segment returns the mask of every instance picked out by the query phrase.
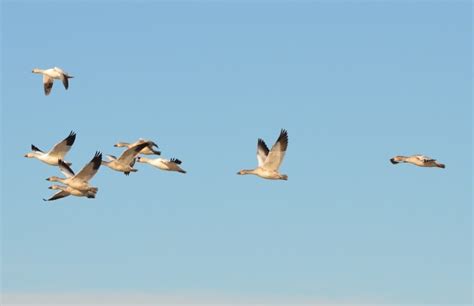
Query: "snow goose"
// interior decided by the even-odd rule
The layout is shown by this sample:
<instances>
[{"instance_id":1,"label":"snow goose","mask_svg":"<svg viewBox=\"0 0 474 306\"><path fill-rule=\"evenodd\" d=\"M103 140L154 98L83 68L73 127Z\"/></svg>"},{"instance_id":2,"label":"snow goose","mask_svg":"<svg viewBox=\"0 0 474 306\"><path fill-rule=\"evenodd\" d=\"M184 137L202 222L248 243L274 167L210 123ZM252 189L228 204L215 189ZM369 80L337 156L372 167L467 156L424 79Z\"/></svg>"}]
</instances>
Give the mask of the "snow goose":
<instances>
[{"instance_id":1,"label":"snow goose","mask_svg":"<svg viewBox=\"0 0 474 306\"><path fill-rule=\"evenodd\" d=\"M279 137L270 151L262 139L258 139L257 148L257 152L258 168L251 170L240 170L237 174L241 175L252 174L266 179L279 180L288 180L288 175L280 174L278 170L284 158L287 149L288 143L288 134L286 130L282 129L280 133Z\"/></svg>"},{"instance_id":2,"label":"snow goose","mask_svg":"<svg viewBox=\"0 0 474 306\"><path fill-rule=\"evenodd\" d=\"M151 159L139 156L138 158L137 156L137 162L150 164L151 165L162 170L169 171L174 171L182 173L187 173L179 166L182 162L178 159L174 158L168 159L159 158L155 159Z\"/></svg>"},{"instance_id":3,"label":"snow goose","mask_svg":"<svg viewBox=\"0 0 474 306\"><path fill-rule=\"evenodd\" d=\"M47 178L46 180L54 182L59 182L66 185L83 192L97 192L98 188L90 186L89 182L97 172L101 164L102 157L102 153L96 152L94 156L89 163L84 166L78 174L75 174L69 166L60 159L58 164L60 170L67 178L61 178L54 176Z\"/></svg>"},{"instance_id":4,"label":"snow goose","mask_svg":"<svg viewBox=\"0 0 474 306\"><path fill-rule=\"evenodd\" d=\"M74 143L76 138L76 135L72 130L69 135L65 139L53 146L53 148L46 153L44 152L34 145L31 145L32 152L23 155L28 158L35 158L47 164L56 166L58 164L58 160L64 160L65 155L66 155ZM65 162L69 165L72 163Z\"/></svg>"},{"instance_id":5,"label":"snow goose","mask_svg":"<svg viewBox=\"0 0 474 306\"><path fill-rule=\"evenodd\" d=\"M103 165L120 172L124 172L125 175L129 175L131 172L135 172L139 170L133 168L135 163L135 159L142 149L148 146L149 144L145 142L132 147L125 150L119 158L112 155L107 155L108 161L102 161Z\"/></svg>"},{"instance_id":6,"label":"snow goose","mask_svg":"<svg viewBox=\"0 0 474 306\"><path fill-rule=\"evenodd\" d=\"M139 144L146 143L148 143L148 146L144 147L140 152L140 154L149 155L153 155L153 154L157 155L161 155L160 151L154 149L154 147L158 148L158 146L155 142L148 140L147 140L140 138L140 139L135 142L136 143L119 142L114 145L114 147L124 147L131 148Z\"/></svg>"},{"instance_id":7,"label":"snow goose","mask_svg":"<svg viewBox=\"0 0 474 306\"><path fill-rule=\"evenodd\" d=\"M432 167L445 168L445 164L440 163L435 159L422 155L418 154L419 155L405 156L396 156L390 159L391 164L406 163L410 163L420 167Z\"/></svg>"},{"instance_id":8,"label":"snow goose","mask_svg":"<svg viewBox=\"0 0 474 306\"><path fill-rule=\"evenodd\" d=\"M43 201L52 201L66 197L70 195L80 197L95 198L96 192L97 191L81 191L73 188L69 186L53 185L48 188L54 190L60 190L48 199L43 199Z\"/></svg>"},{"instance_id":9,"label":"snow goose","mask_svg":"<svg viewBox=\"0 0 474 306\"><path fill-rule=\"evenodd\" d=\"M41 74L43 75L43 82L45 95L49 95L50 93L55 79L61 80L66 90L68 89L69 83L68 79L72 78L74 77L69 75L60 68L56 67L44 70L43 69L35 68L31 71L34 73Z\"/></svg>"}]
</instances>

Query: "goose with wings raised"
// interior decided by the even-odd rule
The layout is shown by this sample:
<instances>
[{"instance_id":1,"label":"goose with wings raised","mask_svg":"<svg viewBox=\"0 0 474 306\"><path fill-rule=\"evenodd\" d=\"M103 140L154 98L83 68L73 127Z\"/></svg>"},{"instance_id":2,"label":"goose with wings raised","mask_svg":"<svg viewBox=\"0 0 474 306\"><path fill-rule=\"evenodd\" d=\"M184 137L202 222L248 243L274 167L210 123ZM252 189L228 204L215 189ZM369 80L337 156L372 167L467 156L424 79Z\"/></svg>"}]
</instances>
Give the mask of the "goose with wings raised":
<instances>
[{"instance_id":1,"label":"goose with wings raised","mask_svg":"<svg viewBox=\"0 0 474 306\"><path fill-rule=\"evenodd\" d=\"M44 70L43 69L35 68L31 71L34 73L41 74L43 75L43 82L45 95L49 95L50 93L55 79L60 80L61 80L66 90L67 90L69 86L69 81L67 80L74 77L69 75L60 68L56 67L48 69Z\"/></svg>"},{"instance_id":2,"label":"goose with wings raised","mask_svg":"<svg viewBox=\"0 0 474 306\"><path fill-rule=\"evenodd\" d=\"M60 190L48 199L42 199L45 201L52 201L60 199L66 197L70 195L80 197L95 198L96 194L97 191L81 191L77 189L75 189L69 186L55 185L53 185L48 188L54 190Z\"/></svg>"},{"instance_id":3,"label":"goose with wings raised","mask_svg":"<svg viewBox=\"0 0 474 306\"><path fill-rule=\"evenodd\" d=\"M112 155L107 155L108 161L102 161L102 164L116 171L122 172L126 175L130 175L130 172L135 172L139 170L133 168L137 156L145 147L149 146L149 142L145 142L132 147L125 150L119 158Z\"/></svg>"},{"instance_id":4,"label":"goose with wings raised","mask_svg":"<svg viewBox=\"0 0 474 306\"><path fill-rule=\"evenodd\" d=\"M64 160L65 156L69 151L74 143L76 138L76 135L72 130L69 135L65 139L53 146L53 148L47 152L44 152L34 145L31 145L32 152L23 155L28 158L35 158L47 164L55 166L58 165L58 160ZM69 165L72 163L65 162Z\"/></svg>"},{"instance_id":5,"label":"goose with wings raised","mask_svg":"<svg viewBox=\"0 0 474 306\"><path fill-rule=\"evenodd\" d=\"M280 133L279 137L270 151L262 139L258 139L257 148L257 152L258 168L251 170L240 170L237 174L241 175L252 174L266 179L277 180L287 180L288 176L284 174L280 174L279 168L284 158L287 149L288 143L288 134L286 130L282 129Z\"/></svg>"},{"instance_id":6,"label":"goose with wings raised","mask_svg":"<svg viewBox=\"0 0 474 306\"><path fill-rule=\"evenodd\" d=\"M396 156L390 159L391 164L405 163L409 163L420 167L432 167L445 168L445 164L439 163L437 160L424 155L418 154L417 155L407 156Z\"/></svg>"},{"instance_id":7,"label":"goose with wings raised","mask_svg":"<svg viewBox=\"0 0 474 306\"><path fill-rule=\"evenodd\" d=\"M97 172L100 167L102 159L102 153L96 152L94 156L89 163L84 166L79 173L75 174L71 168L65 163L61 160L59 160L59 167L60 171L64 174L66 178L61 178L54 176L47 178L46 180L54 182L59 182L66 185L83 192L97 192L98 188L90 186L89 182L94 176Z\"/></svg>"},{"instance_id":8,"label":"goose with wings raised","mask_svg":"<svg viewBox=\"0 0 474 306\"><path fill-rule=\"evenodd\" d=\"M180 166L182 162L178 159L174 158L169 159L159 158L155 159L151 159L139 156L138 158L137 156L137 162L150 164L151 165L162 170L169 171L173 171L183 173L187 173Z\"/></svg>"}]
</instances>

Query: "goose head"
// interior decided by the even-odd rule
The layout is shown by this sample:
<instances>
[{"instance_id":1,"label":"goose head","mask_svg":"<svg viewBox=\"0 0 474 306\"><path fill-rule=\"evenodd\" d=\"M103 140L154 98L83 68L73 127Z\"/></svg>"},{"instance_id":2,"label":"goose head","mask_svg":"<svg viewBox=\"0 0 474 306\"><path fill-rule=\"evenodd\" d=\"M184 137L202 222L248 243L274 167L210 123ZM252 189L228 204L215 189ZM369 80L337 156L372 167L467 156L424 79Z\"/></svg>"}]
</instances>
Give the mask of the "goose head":
<instances>
[{"instance_id":1,"label":"goose head","mask_svg":"<svg viewBox=\"0 0 474 306\"><path fill-rule=\"evenodd\" d=\"M119 143L114 144L114 147L124 147L128 146L128 143L121 142L117 142Z\"/></svg>"},{"instance_id":2,"label":"goose head","mask_svg":"<svg viewBox=\"0 0 474 306\"><path fill-rule=\"evenodd\" d=\"M52 176L50 178L49 176L46 180L48 181L55 182L60 182L64 179L62 179L56 176Z\"/></svg>"},{"instance_id":3,"label":"goose head","mask_svg":"<svg viewBox=\"0 0 474 306\"><path fill-rule=\"evenodd\" d=\"M404 161L405 159L405 157L401 156L396 156L392 158L391 157L390 162L393 164L397 164Z\"/></svg>"}]
</instances>

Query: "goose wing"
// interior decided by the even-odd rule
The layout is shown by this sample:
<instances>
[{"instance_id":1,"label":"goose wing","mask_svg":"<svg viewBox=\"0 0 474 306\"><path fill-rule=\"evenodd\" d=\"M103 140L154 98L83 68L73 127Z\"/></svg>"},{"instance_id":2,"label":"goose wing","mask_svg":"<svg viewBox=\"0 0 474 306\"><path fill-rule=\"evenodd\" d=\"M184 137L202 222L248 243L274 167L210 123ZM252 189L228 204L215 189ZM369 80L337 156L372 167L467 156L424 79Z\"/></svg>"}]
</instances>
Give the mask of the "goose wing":
<instances>
[{"instance_id":1,"label":"goose wing","mask_svg":"<svg viewBox=\"0 0 474 306\"><path fill-rule=\"evenodd\" d=\"M67 90L69 85L68 83L68 79L70 76L60 68L56 67L54 67L54 70L58 72L59 74L60 79L62 82L66 90Z\"/></svg>"},{"instance_id":2,"label":"goose wing","mask_svg":"<svg viewBox=\"0 0 474 306\"><path fill-rule=\"evenodd\" d=\"M257 148L257 155L258 165L259 167L263 166L264 163L267 158L268 154L269 154L269 150L267 146L263 140L262 139L258 139Z\"/></svg>"},{"instance_id":3,"label":"goose wing","mask_svg":"<svg viewBox=\"0 0 474 306\"><path fill-rule=\"evenodd\" d=\"M58 165L61 172L68 178L70 178L74 176L75 174L73 171L63 160L59 159L58 161Z\"/></svg>"},{"instance_id":4,"label":"goose wing","mask_svg":"<svg viewBox=\"0 0 474 306\"><path fill-rule=\"evenodd\" d=\"M436 159L431 158L427 156L419 154L420 155L415 155L416 158L423 162L434 161L436 161Z\"/></svg>"},{"instance_id":5,"label":"goose wing","mask_svg":"<svg viewBox=\"0 0 474 306\"><path fill-rule=\"evenodd\" d=\"M56 157L60 159L63 159L66 154L70 149L74 143L76 138L76 133L72 131L71 131L69 135L63 140L55 145L53 147L48 153L51 156Z\"/></svg>"},{"instance_id":6,"label":"goose wing","mask_svg":"<svg viewBox=\"0 0 474 306\"><path fill-rule=\"evenodd\" d=\"M63 190L62 190L60 191L59 191L53 195L53 196L48 199L42 199L45 201L51 201L59 199L66 197L70 195L70 193Z\"/></svg>"},{"instance_id":7,"label":"goose wing","mask_svg":"<svg viewBox=\"0 0 474 306\"><path fill-rule=\"evenodd\" d=\"M263 165L263 168L276 171L278 170L284 158L287 149L288 143L288 134L286 130L282 129L280 133L279 137L276 142L273 146L268 155Z\"/></svg>"},{"instance_id":8,"label":"goose wing","mask_svg":"<svg viewBox=\"0 0 474 306\"><path fill-rule=\"evenodd\" d=\"M145 142L132 147L131 147L123 152L122 154L118 159L119 163L120 162L128 165L132 163L132 162L138 154L139 154L141 150L149 145L148 142Z\"/></svg>"},{"instance_id":9,"label":"goose wing","mask_svg":"<svg viewBox=\"0 0 474 306\"><path fill-rule=\"evenodd\" d=\"M49 95L53 86L54 79L44 74L43 75L43 82L45 95Z\"/></svg>"},{"instance_id":10,"label":"goose wing","mask_svg":"<svg viewBox=\"0 0 474 306\"><path fill-rule=\"evenodd\" d=\"M97 151L91 161L85 166L81 169L81 171L74 177L76 178L87 182L88 181L96 174L101 164L102 158L102 153Z\"/></svg>"},{"instance_id":11,"label":"goose wing","mask_svg":"<svg viewBox=\"0 0 474 306\"><path fill-rule=\"evenodd\" d=\"M32 143L31 147L32 151L37 152L44 153L44 152L34 145Z\"/></svg>"}]
</instances>

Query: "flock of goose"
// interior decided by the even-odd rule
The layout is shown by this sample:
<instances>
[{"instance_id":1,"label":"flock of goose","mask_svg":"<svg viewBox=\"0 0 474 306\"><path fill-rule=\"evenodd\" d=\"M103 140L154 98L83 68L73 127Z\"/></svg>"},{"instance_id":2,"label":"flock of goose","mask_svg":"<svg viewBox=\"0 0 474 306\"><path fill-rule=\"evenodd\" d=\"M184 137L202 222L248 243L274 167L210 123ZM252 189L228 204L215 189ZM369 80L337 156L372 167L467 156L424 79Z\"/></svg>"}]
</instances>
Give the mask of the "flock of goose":
<instances>
[{"instance_id":1,"label":"flock of goose","mask_svg":"<svg viewBox=\"0 0 474 306\"><path fill-rule=\"evenodd\" d=\"M102 153L97 151L91 160L76 174L71 168L71 163L64 159L74 143L77 136L73 131L66 138L52 147L48 152L44 152L34 145L31 146L32 151L26 154L26 158L35 158L49 165L57 166L65 177L51 176L46 180L59 183L63 185L53 185L48 188L59 191L43 201L51 201L66 197L70 195L80 197L95 198L99 188L91 186L89 182L94 176L102 165L116 171L122 172L127 175L138 170L134 168L136 162L148 164L162 170L186 173L181 167L181 161L176 158L167 159L161 158L148 158L141 155L161 155L157 144L150 140L140 139L133 143L119 142L113 146L126 148L118 158L112 155L106 155L108 161L102 159ZM288 145L288 134L286 130L282 129L278 138L270 150L262 139L257 140L257 159L258 165L255 169L238 171L238 175L252 174L265 179L276 180L288 180L288 175L278 172L283 161ZM49 96L55 79L61 81L67 91L69 85L69 79L74 77L57 67L44 70L36 68L31 72L43 75L44 94ZM396 156L390 159L391 164L408 163L421 167L432 167L445 168L445 165L432 158L420 154L409 156Z\"/></svg>"}]
</instances>

